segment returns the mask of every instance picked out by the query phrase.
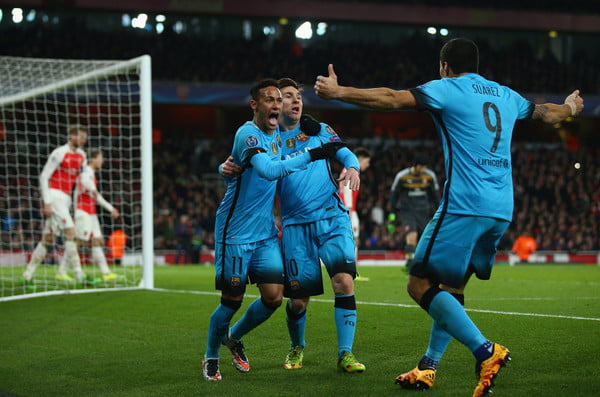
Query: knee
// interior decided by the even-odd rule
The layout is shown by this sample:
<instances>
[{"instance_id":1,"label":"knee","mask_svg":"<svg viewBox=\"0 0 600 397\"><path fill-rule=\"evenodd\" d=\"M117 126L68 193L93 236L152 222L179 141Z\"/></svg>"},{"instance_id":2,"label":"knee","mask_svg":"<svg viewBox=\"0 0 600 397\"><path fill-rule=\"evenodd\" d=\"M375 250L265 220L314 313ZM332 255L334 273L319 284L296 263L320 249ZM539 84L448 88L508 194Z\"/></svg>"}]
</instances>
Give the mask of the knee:
<instances>
[{"instance_id":1,"label":"knee","mask_svg":"<svg viewBox=\"0 0 600 397\"><path fill-rule=\"evenodd\" d=\"M289 302L290 302L289 306L293 313L299 313L305 310L308 304L308 299L290 299Z\"/></svg>"},{"instance_id":2,"label":"knee","mask_svg":"<svg viewBox=\"0 0 600 397\"><path fill-rule=\"evenodd\" d=\"M353 278L351 274L347 273L336 273L332 278L332 286L334 293L338 294L349 295L354 294L354 287Z\"/></svg>"},{"instance_id":3,"label":"knee","mask_svg":"<svg viewBox=\"0 0 600 397\"><path fill-rule=\"evenodd\" d=\"M417 277L410 275L407 285L407 292L415 302L420 304L421 299L424 293L434 285L427 279Z\"/></svg>"},{"instance_id":4,"label":"knee","mask_svg":"<svg viewBox=\"0 0 600 397\"><path fill-rule=\"evenodd\" d=\"M274 296L268 297L263 296L261 299L264 305L274 310L281 306L283 300L283 296Z\"/></svg>"}]
</instances>

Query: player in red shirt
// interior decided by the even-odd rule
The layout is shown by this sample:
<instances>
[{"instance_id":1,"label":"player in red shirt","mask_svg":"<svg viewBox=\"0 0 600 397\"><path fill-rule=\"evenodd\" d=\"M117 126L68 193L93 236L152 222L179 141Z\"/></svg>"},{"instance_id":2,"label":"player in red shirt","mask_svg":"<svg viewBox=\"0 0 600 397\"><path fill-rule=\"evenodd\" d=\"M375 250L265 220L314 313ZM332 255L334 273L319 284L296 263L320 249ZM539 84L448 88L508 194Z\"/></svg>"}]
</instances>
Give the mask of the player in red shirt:
<instances>
[{"instance_id":1,"label":"player in red shirt","mask_svg":"<svg viewBox=\"0 0 600 397\"><path fill-rule=\"evenodd\" d=\"M119 216L119 211L110 204L97 190L97 182L96 173L102 166L104 162L103 153L99 150L91 150L89 164L85 166L77 179L75 194L76 200L75 223L75 228L77 240L81 244L87 244L91 239L91 244L92 262L100 267L102 274L102 280L107 281L122 279L123 275L118 275L109 269L104 252L104 241L97 213L96 203L100 205L111 213L112 217L116 220Z\"/></svg>"},{"instance_id":2,"label":"player in red shirt","mask_svg":"<svg viewBox=\"0 0 600 397\"><path fill-rule=\"evenodd\" d=\"M36 290L32 279L34 272L47 255L47 247L55 242L55 237L62 232L65 238L64 261L71 263L74 267L77 281L83 284L89 284L97 281L86 277L82 270L75 240L75 231L73 219L70 212L71 204L71 195L75 181L86 161L86 155L82 148L85 144L87 139L87 131L79 126L73 126L68 129L69 139L68 143L55 149L50 155L40 175L40 188L43 201L44 226L41 240L33 251L30 261L23 275L22 282L29 290ZM60 281L74 281L70 276L59 272L56 277Z\"/></svg>"}]
</instances>

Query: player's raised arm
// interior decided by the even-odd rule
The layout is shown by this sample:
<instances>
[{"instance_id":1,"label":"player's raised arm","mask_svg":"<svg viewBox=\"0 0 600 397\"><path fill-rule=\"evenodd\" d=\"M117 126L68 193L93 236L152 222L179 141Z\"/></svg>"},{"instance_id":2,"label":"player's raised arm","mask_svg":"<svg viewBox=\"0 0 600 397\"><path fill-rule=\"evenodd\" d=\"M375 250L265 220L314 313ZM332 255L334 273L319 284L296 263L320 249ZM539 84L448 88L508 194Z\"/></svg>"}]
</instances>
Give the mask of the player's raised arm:
<instances>
[{"instance_id":1,"label":"player's raised arm","mask_svg":"<svg viewBox=\"0 0 600 397\"><path fill-rule=\"evenodd\" d=\"M584 106L583 103L583 98L579 96L579 90L576 90L567 97L562 105L550 103L536 105L532 115L532 119L552 124L562 121L570 116L577 116L582 110Z\"/></svg>"},{"instance_id":2,"label":"player's raised arm","mask_svg":"<svg viewBox=\"0 0 600 397\"><path fill-rule=\"evenodd\" d=\"M396 90L384 87L367 89L360 89L352 87L340 86L332 64L328 64L328 76L319 75L316 80L314 87L316 94L320 97L328 100L335 99L367 108L381 110L396 110L416 107L417 103L411 92L407 90Z\"/></svg>"}]
</instances>

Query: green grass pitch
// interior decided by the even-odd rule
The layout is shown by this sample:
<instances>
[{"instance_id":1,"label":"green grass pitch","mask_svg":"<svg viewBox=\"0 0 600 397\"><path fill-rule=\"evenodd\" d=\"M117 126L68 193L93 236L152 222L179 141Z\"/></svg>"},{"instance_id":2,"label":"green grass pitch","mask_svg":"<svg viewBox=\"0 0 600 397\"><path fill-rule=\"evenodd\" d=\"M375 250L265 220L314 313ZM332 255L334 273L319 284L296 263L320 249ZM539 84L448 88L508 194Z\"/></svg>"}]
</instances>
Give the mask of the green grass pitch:
<instances>
[{"instance_id":1,"label":"green grass pitch","mask_svg":"<svg viewBox=\"0 0 600 397\"><path fill-rule=\"evenodd\" d=\"M280 309L266 322L243 339L253 368L246 374L238 373L232 366L228 349L221 350L221 382L203 381L200 365L206 342L209 317L219 301L213 285L213 268L204 266L156 267L155 275L157 291L142 290L64 295L0 302L0 396L364 396L411 396L422 392L403 390L393 383L397 375L413 368L426 348L431 321L427 315L410 300L405 290L406 280L402 269L397 267L361 267L361 274L371 280L356 282L359 321L353 353L368 367L364 374L344 374L336 370L336 339L331 288L327 280L326 294L311 302L308 312L304 369L284 371L282 364L289 345L284 310ZM600 396L600 267L579 265L536 265L511 267L498 265L489 281L472 280L466 291L466 309L487 338L509 347L513 360L499 375L493 396ZM435 386L424 393L430 396L470 396L476 384L473 357L464 345L453 340L439 366ZM234 322L257 294L257 288L250 286L243 307L234 318Z\"/></svg>"}]
</instances>

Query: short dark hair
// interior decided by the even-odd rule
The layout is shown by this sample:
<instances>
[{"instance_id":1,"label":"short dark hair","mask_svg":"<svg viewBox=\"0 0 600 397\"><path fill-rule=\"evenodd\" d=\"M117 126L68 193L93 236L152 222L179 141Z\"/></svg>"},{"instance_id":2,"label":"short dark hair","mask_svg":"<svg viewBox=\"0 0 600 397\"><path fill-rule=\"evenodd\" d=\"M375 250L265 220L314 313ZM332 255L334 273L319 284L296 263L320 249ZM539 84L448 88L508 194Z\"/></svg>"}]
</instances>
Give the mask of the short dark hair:
<instances>
[{"instance_id":1,"label":"short dark hair","mask_svg":"<svg viewBox=\"0 0 600 397\"><path fill-rule=\"evenodd\" d=\"M472 72L474 73L478 73L479 60L479 53L477 45L471 40L464 38L456 38L447 42L440 51L440 62L447 62L449 66L455 74Z\"/></svg>"},{"instance_id":2,"label":"short dark hair","mask_svg":"<svg viewBox=\"0 0 600 397\"><path fill-rule=\"evenodd\" d=\"M255 82L251 88L250 92L252 99L256 100L256 102L259 98L259 91L264 88L273 86L274 87L278 87L278 83L275 79L271 78L266 78Z\"/></svg>"},{"instance_id":3,"label":"short dark hair","mask_svg":"<svg viewBox=\"0 0 600 397\"><path fill-rule=\"evenodd\" d=\"M372 157L372 155L370 151L366 148L364 147L356 147L353 152L357 157L370 158Z\"/></svg>"},{"instance_id":4,"label":"short dark hair","mask_svg":"<svg viewBox=\"0 0 600 397\"><path fill-rule=\"evenodd\" d=\"M89 154L89 158L92 159L96 157L101 154L102 154L102 151L99 149L92 149L94 150L90 150Z\"/></svg>"},{"instance_id":5,"label":"short dark hair","mask_svg":"<svg viewBox=\"0 0 600 397\"><path fill-rule=\"evenodd\" d=\"M279 90L290 86L296 88L299 92L303 92L304 87L300 84L294 80L286 77L287 78L282 78L277 81L278 86Z\"/></svg>"}]
</instances>

